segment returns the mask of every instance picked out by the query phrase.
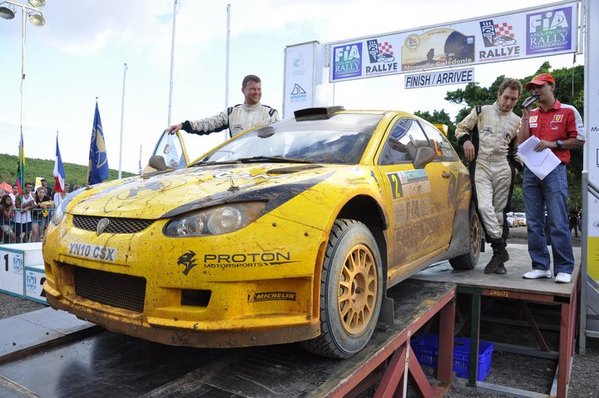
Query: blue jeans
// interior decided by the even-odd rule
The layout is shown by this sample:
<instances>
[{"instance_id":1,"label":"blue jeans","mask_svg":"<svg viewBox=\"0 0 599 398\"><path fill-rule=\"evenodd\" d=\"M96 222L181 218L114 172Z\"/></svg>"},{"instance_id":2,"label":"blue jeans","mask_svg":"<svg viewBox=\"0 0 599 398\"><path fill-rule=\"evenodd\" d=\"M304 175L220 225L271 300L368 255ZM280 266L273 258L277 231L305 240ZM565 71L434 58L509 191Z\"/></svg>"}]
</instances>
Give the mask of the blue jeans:
<instances>
[{"instance_id":1,"label":"blue jeans","mask_svg":"<svg viewBox=\"0 0 599 398\"><path fill-rule=\"evenodd\" d=\"M567 203L568 193L567 170L565 164L560 164L542 180L535 176L529 169L525 167L523 178L523 193L527 220L528 242L528 249L532 262L532 268L539 270L550 270L550 258L547 246L546 227L546 221L550 239L554 264L554 275L560 272L571 274L574 267L574 257L570 234ZM545 209L548 213L545 218Z\"/></svg>"}]
</instances>

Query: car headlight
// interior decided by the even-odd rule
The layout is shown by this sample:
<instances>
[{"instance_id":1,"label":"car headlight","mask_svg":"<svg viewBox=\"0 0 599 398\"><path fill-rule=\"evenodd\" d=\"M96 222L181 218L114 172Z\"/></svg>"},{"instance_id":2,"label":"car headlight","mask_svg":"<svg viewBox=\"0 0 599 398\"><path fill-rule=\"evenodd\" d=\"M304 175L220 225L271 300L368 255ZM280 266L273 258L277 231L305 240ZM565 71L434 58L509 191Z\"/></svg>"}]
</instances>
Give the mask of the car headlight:
<instances>
[{"instance_id":1,"label":"car headlight","mask_svg":"<svg viewBox=\"0 0 599 398\"><path fill-rule=\"evenodd\" d=\"M59 206L54 210L54 214L51 221L54 225L58 225L62 220L64 216L66 208L72 199L78 194L87 188L83 187L66 195Z\"/></svg>"},{"instance_id":2,"label":"car headlight","mask_svg":"<svg viewBox=\"0 0 599 398\"><path fill-rule=\"evenodd\" d=\"M223 205L208 209L191 213L171 221L164 227L164 234L169 237L189 237L209 235L217 235L229 233L243 228L258 218L266 206L266 202L248 202Z\"/></svg>"}]
</instances>

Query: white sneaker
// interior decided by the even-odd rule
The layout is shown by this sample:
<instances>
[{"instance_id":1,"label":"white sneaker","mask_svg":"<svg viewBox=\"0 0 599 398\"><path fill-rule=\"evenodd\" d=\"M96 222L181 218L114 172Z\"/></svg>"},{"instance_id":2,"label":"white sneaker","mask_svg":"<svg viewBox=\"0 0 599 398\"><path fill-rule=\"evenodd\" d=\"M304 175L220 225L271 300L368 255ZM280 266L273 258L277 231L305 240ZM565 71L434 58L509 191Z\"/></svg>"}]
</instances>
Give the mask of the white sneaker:
<instances>
[{"instance_id":1,"label":"white sneaker","mask_svg":"<svg viewBox=\"0 0 599 398\"><path fill-rule=\"evenodd\" d=\"M552 274L551 270L541 270L535 269L524 274L522 278L529 279L534 279L545 278L550 279L552 278Z\"/></svg>"},{"instance_id":2,"label":"white sneaker","mask_svg":"<svg viewBox=\"0 0 599 398\"><path fill-rule=\"evenodd\" d=\"M558 283L570 283L571 281L571 274L566 273L562 272L560 272L556 275L555 282Z\"/></svg>"}]
</instances>

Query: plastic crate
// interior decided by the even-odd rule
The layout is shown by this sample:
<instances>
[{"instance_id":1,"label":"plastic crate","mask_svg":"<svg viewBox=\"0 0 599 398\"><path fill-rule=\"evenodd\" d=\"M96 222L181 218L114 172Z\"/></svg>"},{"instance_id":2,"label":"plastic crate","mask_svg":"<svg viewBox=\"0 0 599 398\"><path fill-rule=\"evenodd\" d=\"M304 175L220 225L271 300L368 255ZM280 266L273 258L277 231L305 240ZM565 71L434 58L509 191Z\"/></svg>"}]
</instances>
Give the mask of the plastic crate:
<instances>
[{"instance_id":1,"label":"plastic crate","mask_svg":"<svg viewBox=\"0 0 599 398\"><path fill-rule=\"evenodd\" d=\"M438 349L439 344L437 335L421 334L411 341L411 346L415 353L421 365L434 367L437 365ZM469 372L470 338L454 338L453 369L457 377L464 378L469 378ZM491 368L492 355L494 347L491 342L481 340L479 346L478 369L478 375L477 380L482 381L486 378Z\"/></svg>"}]
</instances>

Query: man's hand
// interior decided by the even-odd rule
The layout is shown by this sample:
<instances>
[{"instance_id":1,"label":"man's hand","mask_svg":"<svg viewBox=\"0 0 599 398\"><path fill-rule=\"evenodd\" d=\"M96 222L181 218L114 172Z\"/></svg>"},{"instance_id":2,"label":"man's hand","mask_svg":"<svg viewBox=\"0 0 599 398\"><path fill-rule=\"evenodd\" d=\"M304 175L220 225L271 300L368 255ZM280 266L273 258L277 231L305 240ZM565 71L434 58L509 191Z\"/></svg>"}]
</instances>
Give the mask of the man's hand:
<instances>
[{"instance_id":1,"label":"man's hand","mask_svg":"<svg viewBox=\"0 0 599 398\"><path fill-rule=\"evenodd\" d=\"M471 141L465 141L463 145L464 153L465 156L468 161L470 161L474 160L475 156L475 150L474 146Z\"/></svg>"},{"instance_id":2,"label":"man's hand","mask_svg":"<svg viewBox=\"0 0 599 398\"><path fill-rule=\"evenodd\" d=\"M534 150L538 152L542 151L547 148L552 149L558 148L556 142L551 141L541 140L534 149Z\"/></svg>"},{"instance_id":3,"label":"man's hand","mask_svg":"<svg viewBox=\"0 0 599 398\"><path fill-rule=\"evenodd\" d=\"M167 128L169 134L174 134L178 131L182 129L183 125L181 123L170 126L168 129Z\"/></svg>"}]
</instances>

